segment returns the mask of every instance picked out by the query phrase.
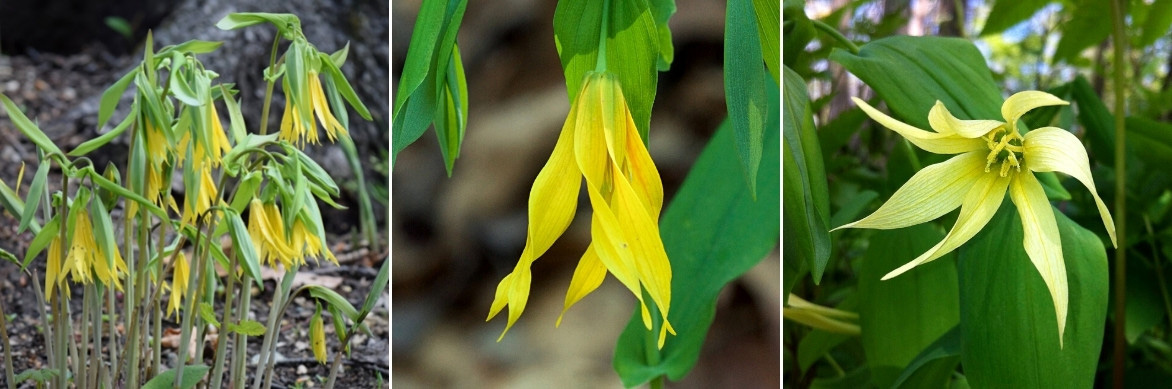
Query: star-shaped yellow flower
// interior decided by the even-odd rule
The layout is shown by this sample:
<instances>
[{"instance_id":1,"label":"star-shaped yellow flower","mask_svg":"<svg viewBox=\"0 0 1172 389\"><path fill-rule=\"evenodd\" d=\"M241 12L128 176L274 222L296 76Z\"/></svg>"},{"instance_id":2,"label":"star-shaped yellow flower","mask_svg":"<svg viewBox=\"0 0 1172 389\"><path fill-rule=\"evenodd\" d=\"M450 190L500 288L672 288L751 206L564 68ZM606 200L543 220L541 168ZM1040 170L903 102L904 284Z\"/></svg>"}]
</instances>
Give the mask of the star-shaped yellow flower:
<instances>
[{"instance_id":1,"label":"star-shaped yellow flower","mask_svg":"<svg viewBox=\"0 0 1172 389\"><path fill-rule=\"evenodd\" d=\"M1116 241L1113 220L1106 206L1096 192L1086 152L1079 140L1067 130L1046 126L1020 135L1017 126L1018 119L1028 111L1037 107L1070 104L1052 95L1037 90L1016 93L1006 100L1001 109L1005 122L993 120L962 120L955 118L939 100L929 113L929 123L935 132L922 130L885 115L858 98L852 98L868 116L924 150L939 154L957 154L946 161L923 168L894 193L891 199L869 216L834 229L854 228L896 229L933 220L959 207L960 213L955 224L943 240L917 258L885 275L883 281L892 278L953 251L971 238L986 225L1000 207L1007 190L1022 219L1025 251L1048 287L1055 307L1061 346L1068 308L1068 286L1058 227L1050 204L1034 172L1061 172L1076 178L1091 191L1113 245Z\"/></svg>"},{"instance_id":2,"label":"star-shaped yellow flower","mask_svg":"<svg viewBox=\"0 0 1172 389\"><path fill-rule=\"evenodd\" d=\"M592 242L583 255L572 277L563 312L600 285L608 271L639 299L645 328L652 329L652 318L642 295L645 290L659 310L663 321L657 344L662 348L667 333L676 334L667 320L671 294L671 269L660 235L657 221L662 207L663 193L660 177L638 133L616 76L605 73L589 73L583 82L549 160L537 176L529 197L529 224L526 245L514 270L499 283L488 317L489 321L507 305L510 309L505 333L517 321L526 305L532 276L530 267L567 228L574 214L580 186L584 176L593 211L591 228Z\"/></svg>"}]
</instances>

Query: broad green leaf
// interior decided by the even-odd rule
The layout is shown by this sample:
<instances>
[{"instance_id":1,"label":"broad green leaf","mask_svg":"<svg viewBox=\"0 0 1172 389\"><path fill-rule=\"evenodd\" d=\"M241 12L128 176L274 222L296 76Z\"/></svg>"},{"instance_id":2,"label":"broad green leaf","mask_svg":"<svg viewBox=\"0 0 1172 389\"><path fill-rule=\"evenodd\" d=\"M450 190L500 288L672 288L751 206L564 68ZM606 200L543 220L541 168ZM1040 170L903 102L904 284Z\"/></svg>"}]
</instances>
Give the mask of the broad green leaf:
<instances>
[{"instance_id":1,"label":"broad green leaf","mask_svg":"<svg viewBox=\"0 0 1172 389\"><path fill-rule=\"evenodd\" d=\"M318 299L323 300L330 305L339 308L352 322L357 320L358 312L348 300L333 290L317 285L311 285L306 288L311 296Z\"/></svg>"},{"instance_id":2,"label":"broad green leaf","mask_svg":"<svg viewBox=\"0 0 1172 389\"><path fill-rule=\"evenodd\" d=\"M243 268L247 274L255 281L257 285L263 287L259 259L254 247L246 226L237 212L234 211L224 212L228 222L229 230L233 244L233 249L236 250L236 258L242 262Z\"/></svg>"},{"instance_id":3,"label":"broad green leaf","mask_svg":"<svg viewBox=\"0 0 1172 389\"><path fill-rule=\"evenodd\" d=\"M372 116L367 108L361 101L340 69L340 65L331 57L323 53L319 53L323 67L330 78L329 79L334 87L332 89L341 95L356 111L360 116L366 120L372 120ZM342 50L348 50L348 42L346 48ZM341 121L342 117L337 118ZM344 124L347 128L349 126Z\"/></svg>"},{"instance_id":4,"label":"broad green leaf","mask_svg":"<svg viewBox=\"0 0 1172 389\"><path fill-rule=\"evenodd\" d=\"M1172 162L1172 125L1138 116L1130 116L1126 118L1127 142L1132 155L1149 166L1169 166Z\"/></svg>"},{"instance_id":5,"label":"broad green leaf","mask_svg":"<svg viewBox=\"0 0 1172 389\"><path fill-rule=\"evenodd\" d=\"M559 0L554 16L555 43L564 72L569 100L574 102L587 72L602 70L615 74L619 80L622 90L642 139L646 144L652 105L654 101L657 85L660 34L650 6L645 1L587 0Z\"/></svg>"},{"instance_id":6,"label":"broad green leaf","mask_svg":"<svg viewBox=\"0 0 1172 389\"><path fill-rule=\"evenodd\" d=\"M827 352L851 338L851 336L814 329L799 341L797 356L800 370L803 374L818 361L824 358Z\"/></svg>"},{"instance_id":7,"label":"broad green leaf","mask_svg":"<svg viewBox=\"0 0 1172 389\"><path fill-rule=\"evenodd\" d=\"M829 58L841 64L875 90L896 118L921 129L929 130L928 113L938 99L959 119L978 119L1003 120L1000 110L1003 100L1000 89L994 81L983 56L970 41L955 38L898 36L875 40L862 46L858 55L839 49L834 49Z\"/></svg>"},{"instance_id":8,"label":"broad green leaf","mask_svg":"<svg viewBox=\"0 0 1172 389\"><path fill-rule=\"evenodd\" d=\"M210 368L205 365L187 365L182 367L183 371L182 380L178 387L182 389L193 389L207 374ZM159 374L143 385L142 389L172 389L175 385L175 378L177 371L173 369Z\"/></svg>"},{"instance_id":9,"label":"broad green leaf","mask_svg":"<svg viewBox=\"0 0 1172 389\"><path fill-rule=\"evenodd\" d=\"M805 13L805 0L784 0L782 30L784 36L783 43L783 64L788 67L793 67L809 42L815 37L816 32L811 21Z\"/></svg>"},{"instance_id":10,"label":"broad green leaf","mask_svg":"<svg viewBox=\"0 0 1172 389\"><path fill-rule=\"evenodd\" d=\"M464 71L458 45L453 45L445 71L439 85L437 107L433 121L437 138L444 161L447 175L451 176L455 160L458 158L467 125L468 105L468 94Z\"/></svg>"},{"instance_id":11,"label":"broad green leaf","mask_svg":"<svg viewBox=\"0 0 1172 389\"><path fill-rule=\"evenodd\" d=\"M1075 0L1073 9L1068 12L1070 19L1065 21L1061 24L1061 37L1053 55L1052 63L1064 62L1073 62L1086 49L1096 45L1103 41L1110 35L1111 25L1104 16L1107 10L1103 3L1098 0Z\"/></svg>"},{"instance_id":12,"label":"broad green leaf","mask_svg":"<svg viewBox=\"0 0 1172 389\"><path fill-rule=\"evenodd\" d=\"M235 98L228 95L224 95L223 100L228 111L230 120L229 125L229 131L232 136L233 144L240 145L248 134L239 103ZM227 94L227 86L221 85L222 94Z\"/></svg>"},{"instance_id":13,"label":"broad green leaf","mask_svg":"<svg viewBox=\"0 0 1172 389\"><path fill-rule=\"evenodd\" d=\"M779 233L779 137L777 124L767 127L759 194L755 201L740 177L731 125L726 121L716 133L699 157L663 215L660 225L664 245L672 265L672 298L669 318L678 335L669 337L661 350L656 350L657 332L645 329L639 310L635 308L630 321L619 338L613 365L626 386L635 386L662 374L678 381L694 366L715 314L716 298L725 285L747 271L777 246Z\"/></svg>"},{"instance_id":14,"label":"broad green leaf","mask_svg":"<svg viewBox=\"0 0 1172 389\"><path fill-rule=\"evenodd\" d=\"M815 378L811 383L809 389L854 389L866 387L871 380L871 371L866 365L846 373L844 376L835 376L831 378Z\"/></svg>"},{"instance_id":15,"label":"broad green leaf","mask_svg":"<svg viewBox=\"0 0 1172 389\"><path fill-rule=\"evenodd\" d=\"M850 196L848 202L842 205L836 213L831 217L829 226L839 226L861 218L862 213L872 201L880 196L877 192L870 190L863 190Z\"/></svg>"},{"instance_id":16,"label":"broad green leaf","mask_svg":"<svg viewBox=\"0 0 1172 389\"><path fill-rule=\"evenodd\" d=\"M765 74L762 70L762 55L756 18L753 8L752 0L727 0L723 65L725 98L729 117L735 131L739 158L741 162L751 191L756 192L756 173L761 160L762 143L765 122L770 112L767 104Z\"/></svg>"},{"instance_id":17,"label":"broad green leaf","mask_svg":"<svg viewBox=\"0 0 1172 389\"><path fill-rule=\"evenodd\" d=\"M1172 24L1172 2L1168 1L1155 1L1148 10L1148 15L1142 27L1142 35L1136 47L1146 47L1152 44L1160 37L1165 36Z\"/></svg>"},{"instance_id":18,"label":"broad green leaf","mask_svg":"<svg viewBox=\"0 0 1172 389\"><path fill-rule=\"evenodd\" d=\"M156 57L162 58L174 52L196 54L203 54L213 52L222 46L223 42L217 41L190 40L176 45L172 45L165 47L157 53L154 53Z\"/></svg>"},{"instance_id":19,"label":"broad green leaf","mask_svg":"<svg viewBox=\"0 0 1172 389\"><path fill-rule=\"evenodd\" d=\"M1045 6L1050 3L1050 0L1001 0L994 2L980 35L983 36L999 33L1021 22L1025 21Z\"/></svg>"},{"instance_id":20,"label":"broad green leaf","mask_svg":"<svg viewBox=\"0 0 1172 389\"><path fill-rule=\"evenodd\" d=\"M1043 173L1035 173L1035 175L1042 185L1048 198L1056 201L1069 200L1072 198L1070 192L1066 190L1064 186L1062 186L1056 173L1052 172L1047 172Z\"/></svg>"},{"instance_id":21,"label":"broad green leaf","mask_svg":"<svg viewBox=\"0 0 1172 389\"><path fill-rule=\"evenodd\" d=\"M1134 344L1141 335L1164 320L1166 315L1164 305L1163 296L1158 282L1156 269L1152 268L1138 258L1136 254L1129 253L1126 292L1126 303L1125 338L1129 344ZM1161 258L1157 260L1165 260Z\"/></svg>"},{"instance_id":22,"label":"broad green leaf","mask_svg":"<svg viewBox=\"0 0 1172 389\"><path fill-rule=\"evenodd\" d=\"M1115 153L1115 128L1113 116L1087 80L1080 75L1072 81L1071 97L1078 110L1078 120L1086 129L1087 146L1089 154L1098 162L1110 167L1114 167Z\"/></svg>"},{"instance_id":23,"label":"broad green leaf","mask_svg":"<svg viewBox=\"0 0 1172 389\"><path fill-rule=\"evenodd\" d=\"M874 386L890 388L904 369L921 351L958 324L959 318L957 279L955 263L951 254L945 256L892 279L881 281L882 277L928 250L944 238L944 233L928 222L895 230L876 230L869 239L870 245L861 260L858 285L858 308L862 342Z\"/></svg>"},{"instance_id":24,"label":"broad green leaf","mask_svg":"<svg viewBox=\"0 0 1172 389\"><path fill-rule=\"evenodd\" d=\"M0 92L0 102L2 102L8 114L9 119L22 134L36 145L47 154L63 154L53 141L48 138L39 127L35 124L5 95Z\"/></svg>"},{"instance_id":25,"label":"broad green leaf","mask_svg":"<svg viewBox=\"0 0 1172 389\"><path fill-rule=\"evenodd\" d=\"M210 304L206 302L199 302L199 315L202 320L206 323L210 324L215 327L220 328L220 322L216 319L215 315L216 313L214 307Z\"/></svg>"},{"instance_id":26,"label":"broad green leaf","mask_svg":"<svg viewBox=\"0 0 1172 389\"><path fill-rule=\"evenodd\" d=\"M400 78L398 90L394 100L393 113L397 117L407 100L422 83L432 67L431 63L438 39L448 18L448 0L424 0L421 5L419 13L416 18L414 27ZM462 13L456 17L462 19Z\"/></svg>"},{"instance_id":27,"label":"broad green leaf","mask_svg":"<svg viewBox=\"0 0 1172 389\"><path fill-rule=\"evenodd\" d=\"M783 261L789 263L795 261L804 262L807 269L811 270L815 283L819 283L830 256L829 217L828 189L817 134L814 129L806 91L806 83L795 73L786 66L783 74L786 92L783 125L784 188L783 219L787 233L783 245ZM791 264L790 268L797 267Z\"/></svg>"},{"instance_id":28,"label":"broad green leaf","mask_svg":"<svg viewBox=\"0 0 1172 389\"><path fill-rule=\"evenodd\" d=\"M960 361L961 343L961 337L958 325L954 326L922 351L903 371L891 387L898 388L946 387L951 379L952 375Z\"/></svg>"},{"instance_id":29,"label":"broad green leaf","mask_svg":"<svg viewBox=\"0 0 1172 389\"><path fill-rule=\"evenodd\" d=\"M47 181L49 170L51 165L51 161L47 159L42 159L34 176L27 196L28 202L25 203L24 213L20 214L20 222L18 226L17 233L21 233L33 223L34 216L44 195L45 186Z\"/></svg>"},{"instance_id":30,"label":"broad green leaf","mask_svg":"<svg viewBox=\"0 0 1172 389\"><path fill-rule=\"evenodd\" d=\"M133 80L139 68L135 68L126 74L103 92L100 98L98 117L98 129L103 128L113 113L123 93Z\"/></svg>"},{"instance_id":31,"label":"broad green leaf","mask_svg":"<svg viewBox=\"0 0 1172 389\"><path fill-rule=\"evenodd\" d=\"M1065 329L1064 344L1060 347L1054 304L1050 293L1023 248L1023 229L1017 210L1007 201L981 232L959 249L958 271L960 278L961 333L963 338L962 361L966 377L974 387L1054 387L1071 388L1092 386L1103 342L1108 300L1108 269L1105 249L1097 235L1074 223L1055 208L1069 287L1069 311Z\"/></svg>"},{"instance_id":32,"label":"broad green leaf","mask_svg":"<svg viewBox=\"0 0 1172 389\"><path fill-rule=\"evenodd\" d=\"M233 30L267 22L275 26L280 33L287 39L292 40L302 35L300 21L296 15L290 14L262 13L230 13L216 23L216 27L222 30Z\"/></svg>"},{"instance_id":33,"label":"broad green leaf","mask_svg":"<svg viewBox=\"0 0 1172 389\"><path fill-rule=\"evenodd\" d=\"M257 336L264 335L266 328L262 323L254 320L243 320L238 324L228 324L227 328L230 332L234 332L248 336Z\"/></svg>"},{"instance_id":34,"label":"broad green leaf","mask_svg":"<svg viewBox=\"0 0 1172 389\"><path fill-rule=\"evenodd\" d=\"M780 30L780 0L752 0L763 58L768 69L775 82L780 82Z\"/></svg>"},{"instance_id":35,"label":"broad green leaf","mask_svg":"<svg viewBox=\"0 0 1172 389\"><path fill-rule=\"evenodd\" d=\"M392 119L392 166L397 158L397 154L419 138L434 118L437 102L440 83L443 78L467 4L467 0L426 0L422 4L412 36L407 56L400 79L398 92L394 100Z\"/></svg>"}]
</instances>

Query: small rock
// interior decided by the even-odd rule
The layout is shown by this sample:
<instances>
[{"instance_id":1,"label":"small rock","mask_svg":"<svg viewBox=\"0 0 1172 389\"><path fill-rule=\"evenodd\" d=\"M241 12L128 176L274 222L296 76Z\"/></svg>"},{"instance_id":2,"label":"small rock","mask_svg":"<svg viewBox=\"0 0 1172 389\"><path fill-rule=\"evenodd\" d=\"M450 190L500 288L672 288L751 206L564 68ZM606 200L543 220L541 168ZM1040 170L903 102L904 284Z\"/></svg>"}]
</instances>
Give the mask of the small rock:
<instances>
[{"instance_id":1,"label":"small rock","mask_svg":"<svg viewBox=\"0 0 1172 389\"><path fill-rule=\"evenodd\" d=\"M42 91L48 89L49 87L48 83L43 80L39 78L35 80L34 84L34 88L39 91Z\"/></svg>"},{"instance_id":2,"label":"small rock","mask_svg":"<svg viewBox=\"0 0 1172 389\"><path fill-rule=\"evenodd\" d=\"M15 80L9 80L5 85L5 90L11 93L11 92L15 92L19 90L20 86L19 82Z\"/></svg>"},{"instance_id":3,"label":"small rock","mask_svg":"<svg viewBox=\"0 0 1172 389\"><path fill-rule=\"evenodd\" d=\"M62 93L62 100L67 101L71 101L76 99L77 93L75 89L71 87L66 87Z\"/></svg>"},{"instance_id":4,"label":"small rock","mask_svg":"<svg viewBox=\"0 0 1172 389\"><path fill-rule=\"evenodd\" d=\"M301 364L300 363L297 367L296 372L298 375L304 375L308 373L308 369L305 365Z\"/></svg>"}]
</instances>

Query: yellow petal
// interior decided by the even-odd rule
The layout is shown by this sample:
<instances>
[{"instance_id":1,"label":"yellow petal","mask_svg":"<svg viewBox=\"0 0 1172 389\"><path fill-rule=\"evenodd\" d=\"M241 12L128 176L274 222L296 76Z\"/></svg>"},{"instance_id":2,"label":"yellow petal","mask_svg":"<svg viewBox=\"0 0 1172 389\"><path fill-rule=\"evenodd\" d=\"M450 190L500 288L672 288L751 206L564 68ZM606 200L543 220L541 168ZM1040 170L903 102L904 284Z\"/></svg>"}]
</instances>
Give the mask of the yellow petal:
<instances>
[{"instance_id":1,"label":"yellow petal","mask_svg":"<svg viewBox=\"0 0 1172 389\"><path fill-rule=\"evenodd\" d=\"M1115 227L1109 210L1097 193L1089 165L1089 159L1083 146L1074 135L1062 129L1053 127L1046 127L1031 131L1024 136L1023 145L1024 150L1023 154L1026 158L1025 164L1031 171L1040 172L1058 171L1074 177L1086 186L1095 200L1099 212L1113 245L1117 248Z\"/></svg>"},{"instance_id":2,"label":"yellow petal","mask_svg":"<svg viewBox=\"0 0 1172 389\"><path fill-rule=\"evenodd\" d=\"M981 177L986 175L984 171L986 157L984 153L976 151L957 155L943 162L928 166L919 171L893 194L891 198L872 214L858 221L841 226L833 229L852 228L896 229L918 224L935 219L959 207L971 187Z\"/></svg>"},{"instance_id":3,"label":"yellow petal","mask_svg":"<svg viewBox=\"0 0 1172 389\"><path fill-rule=\"evenodd\" d=\"M925 131L897 120L877 110L859 98L852 97L853 101L871 118L885 127L898 133L920 148L933 153L942 154L956 154L978 150L987 149L986 142L980 139L973 139L961 137L954 134L945 134Z\"/></svg>"},{"instance_id":4,"label":"yellow petal","mask_svg":"<svg viewBox=\"0 0 1172 389\"><path fill-rule=\"evenodd\" d=\"M346 131L330 111L329 107L319 80L316 74L311 72L309 75L309 89L314 110L319 120L326 131L331 141L335 140L339 133L343 136L347 135Z\"/></svg>"},{"instance_id":5,"label":"yellow petal","mask_svg":"<svg viewBox=\"0 0 1172 389\"><path fill-rule=\"evenodd\" d=\"M943 240L917 258L885 275L882 280L891 279L915 267L936 259L950 252L966 242L984 227L996 212L1001 204L1010 181L1009 177L1001 177L997 174L990 173L981 175L965 196L960 213L955 224Z\"/></svg>"},{"instance_id":6,"label":"yellow petal","mask_svg":"<svg viewBox=\"0 0 1172 389\"><path fill-rule=\"evenodd\" d=\"M928 117L930 125L933 129L942 134L955 134L965 138L975 138L983 136L998 127L1005 125L1005 123L993 120L962 120L954 117L941 101L937 100L936 104L931 110Z\"/></svg>"},{"instance_id":7,"label":"yellow petal","mask_svg":"<svg viewBox=\"0 0 1172 389\"><path fill-rule=\"evenodd\" d=\"M1052 297L1058 323L1059 339L1061 348L1068 308L1068 292L1067 277L1058 227L1050 204L1041 185L1031 173L1023 173L1015 176L1009 190L1010 198L1017 207L1021 217L1024 234L1024 249L1046 284Z\"/></svg>"},{"instance_id":8,"label":"yellow petal","mask_svg":"<svg viewBox=\"0 0 1172 389\"><path fill-rule=\"evenodd\" d=\"M606 272L606 268L599 258L593 247L589 246L576 267L572 277L565 301L563 310L555 323L555 327L559 327L565 314L571 306L599 287L605 278Z\"/></svg>"},{"instance_id":9,"label":"yellow petal","mask_svg":"<svg viewBox=\"0 0 1172 389\"><path fill-rule=\"evenodd\" d=\"M1039 91L1023 91L1010 96L1002 105L1002 114L1010 128L1016 128L1016 123L1018 119L1028 111L1042 106L1069 105L1069 103L1058 98L1048 93Z\"/></svg>"},{"instance_id":10,"label":"yellow petal","mask_svg":"<svg viewBox=\"0 0 1172 389\"><path fill-rule=\"evenodd\" d=\"M51 302L53 298L58 276L62 271L61 256L61 243L59 237L53 237L50 243L46 256L45 296L46 300Z\"/></svg>"},{"instance_id":11,"label":"yellow petal","mask_svg":"<svg viewBox=\"0 0 1172 389\"><path fill-rule=\"evenodd\" d=\"M661 211L663 200L663 192L661 178L646 148L638 134L632 118L628 117L629 124L626 139L626 145L627 151L630 183L653 219L658 220Z\"/></svg>"}]
</instances>

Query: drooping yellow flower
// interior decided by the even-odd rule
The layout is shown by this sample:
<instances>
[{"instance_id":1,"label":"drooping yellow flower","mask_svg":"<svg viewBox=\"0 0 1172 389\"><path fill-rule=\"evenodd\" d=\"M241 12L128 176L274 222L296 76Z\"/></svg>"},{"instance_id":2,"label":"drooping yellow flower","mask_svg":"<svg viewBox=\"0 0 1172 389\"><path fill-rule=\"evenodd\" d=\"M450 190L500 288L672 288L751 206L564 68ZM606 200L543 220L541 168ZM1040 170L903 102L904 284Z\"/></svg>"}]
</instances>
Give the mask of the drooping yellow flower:
<instances>
[{"instance_id":1,"label":"drooping yellow flower","mask_svg":"<svg viewBox=\"0 0 1172 389\"><path fill-rule=\"evenodd\" d=\"M276 205L271 203L266 204L255 198L251 200L248 227L249 234L256 250L257 255L262 261L270 266L274 266L279 262L287 268L291 267L294 263L300 264L304 261L293 248L286 237L286 232L281 214Z\"/></svg>"},{"instance_id":2,"label":"drooping yellow flower","mask_svg":"<svg viewBox=\"0 0 1172 389\"><path fill-rule=\"evenodd\" d=\"M929 122L935 132L921 130L885 115L858 98L853 99L868 116L924 150L939 154L958 154L946 161L926 167L917 173L874 213L860 220L837 228L895 229L930 221L960 207L960 214L954 226L942 241L918 257L884 276L886 280L947 254L969 240L988 223L1000 206L1007 191L1022 220L1025 251L1047 285L1055 307L1061 344L1068 310L1068 286L1058 227L1050 204L1034 172L1061 172L1076 178L1090 190L1112 243L1116 242L1113 220L1106 206L1097 194L1091 174L1088 157L1080 141L1070 132L1054 127L1044 127L1020 134L1016 123L1025 112L1038 107L1070 104L1054 96L1040 91L1028 91L1015 94L1006 100L1001 109L1005 122L993 120L961 120L955 117L938 101L929 114Z\"/></svg>"},{"instance_id":3,"label":"drooping yellow flower","mask_svg":"<svg viewBox=\"0 0 1172 389\"><path fill-rule=\"evenodd\" d=\"M214 182L211 176L211 166L206 164L202 166L195 167L199 172L198 187L195 191L189 190L184 200L184 205L181 219L183 224L194 225L198 215L203 215L212 205L213 200L218 199L218 192Z\"/></svg>"},{"instance_id":4,"label":"drooping yellow flower","mask_svg":"<svg viewBox=\"0 0 1172 389\"><path fill-rule=\"evenodd\" d=\"M299 217L295 219L291 233L290 244L292 249L300 258L301 263L305 262L304 257L311 257L315 259L323 257L335 264L338 264L337 259L327 247L326 248L318 235L310 231L305 222Z\"/></svg>"},{"instance_id":5,"label":"drooping yellow flower","mask_svg":"<svg viewBox=\"0 0 1172 389\"><path fill-rule=\"evenodd\" d=\"M173 265L171 289L168 305L168 314L173 315L177 313L181 305L181 301L188 285L190 271L188 261L185 254L181 251L177 255Z\"/></svg>"},{"instance_id":6,"label":"drooping yellow flower","mask_svg":"<svg viewBox=\"0 0 1172 389\"><path fill-rule=\"evenodd\" d=\"M861 328L857 322L860 316L856 313L817 305L803 299L791 293L787 301L787 306L783 307L783 317L789 320L828 332L854 336L860 336Z\"/></svg>"},{"instance_id":7,"label":"drooping yellow flower","mask_svg":"<svg viewBox=\"0 0 1172 389\"><path fill-rule=\"evenodd\" d=\"M65 254L64 261L60 259L62 244L58 236L52 239L48 252L46 271L46 298L51 300L52 293L57 286L64 285L67 275L73 282L90 283L96 278L105 285L121 290L120 275L126 272L126 266L116 246L112 248L113 266L108 261L105 253L96 242L89 213L84 206L72 217L73 227L69 249ZM63 290L68 298L70 289L66 286Z\"/></svg>"},{"instance_id":8,"label":"drooping yellow flower","mask_svg":"<svg viewBox=\"0 0 1172 389\"><path fill-rule=\"evenodd\" d=\"M311 120L304 122L300 119L302 112L312 112L325 130L330 141L334 141L339 135L348 136L346 129L339 122L331 112L320 81L317 72L309 70L303 84L307 86L305 92L309 94L309 106L300 106L291 95L287 80L285 84L286 95L285 110L282 118L279 138L303 148L307 140L313 144L319 144L316 124Z\"/></svg>"},{"instance_id":9,"label":"drooping yellow flower","mask_svg":"<svg viewBox=\"0 0 1172 389\"><path fill-rule=\"evenodd\" d=\"M658 344L662 348L667 332L676 333L667 320L671 294L671 268L661 240L657 223L663 200L662 184L658 173L639 135L617 79L612 74L590 73L586 77L564 125L551 156L535 180L529 199L529 224L526 245L514 270L499 283L488 317L489 321L507 305L509 309L508 323L501 337L517 320L525 308L531 282L531 264L547 251L568 226L574 214L581 181L584 176L593 211L591 228L592 242L576 267L564 305L565 310L598 287L608 271L633 293L640 303L644 325L650 330L653 323L642 292L647 291L663 318Z\"/></svg>"}]
</instances>

